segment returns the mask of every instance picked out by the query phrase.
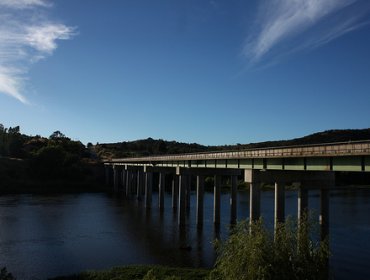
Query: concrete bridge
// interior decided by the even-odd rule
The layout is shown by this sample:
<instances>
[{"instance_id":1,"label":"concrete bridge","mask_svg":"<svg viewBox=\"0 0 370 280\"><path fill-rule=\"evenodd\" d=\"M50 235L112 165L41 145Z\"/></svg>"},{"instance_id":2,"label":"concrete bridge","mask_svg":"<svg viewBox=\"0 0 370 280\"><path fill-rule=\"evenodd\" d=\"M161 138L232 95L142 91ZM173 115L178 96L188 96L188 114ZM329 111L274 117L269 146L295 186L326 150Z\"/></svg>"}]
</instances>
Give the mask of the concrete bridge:
<instances>
[{"instance_id":1,"label":"concrete bridge","mask_svg":"<svg viewBox=\"0 0 370 280\"><path fill-rule=\"evenodd\" d=\"M298 219L301 220L308 208L308 192L310 188L316 187L320 188L320 221L322 238L328 235L329 215L329 190L335 183L335 172L370 172L370 140L362 141L299 146L277 147L246 150L182 154L129 158L112 159L105 162L106 172L106 183L113 186L113 190L124 192L126 196L131 196L134 192L138 200L144 198L145 207L151 208L153 181L153 174L158 173L159 207L164 210L164 195L165 183L171 180L172 194L172 208L178 210L178 222L180 226L184 226L186 222L186 208L190 207L191 178L196 178L196 222L198 227L202 227L203 217L204 181L206 177L214 176L214 201L213 220L216 227L220 225L220 204L221 178L230 177L231 186L230 205L231 203L230 224L235 223L237 218L236 204L237 198L237 184L240 179L250 184L250 222L260 218L260 190L261 184L273 184L275 188L275 212L274 219L275 225L285 220L285 185L294 182L299 182L298 200L297 205Z\"/></svg>"}]
</instances>

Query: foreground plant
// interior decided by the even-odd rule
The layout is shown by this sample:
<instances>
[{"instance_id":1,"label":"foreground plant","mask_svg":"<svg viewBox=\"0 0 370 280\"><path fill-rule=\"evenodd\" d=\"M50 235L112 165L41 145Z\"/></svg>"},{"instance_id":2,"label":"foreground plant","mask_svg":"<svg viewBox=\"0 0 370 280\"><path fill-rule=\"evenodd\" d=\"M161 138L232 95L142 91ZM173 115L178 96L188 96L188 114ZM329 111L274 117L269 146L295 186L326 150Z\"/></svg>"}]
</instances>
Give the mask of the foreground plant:
<instances>
[{"instance_id":1,"label":"foreground plant","mask_svg":"<svg viewBox=\"0 0 370 280\"><path fill-rule=\"evenodd\" d=\"M328 279L328 266L329 250L328 241L320 242L315 242L312 236L313 228L313 224L306 219L298 226L289 218L286 222L278 225L275 234L267 229L264 225L262 219L249 225L246 221L238 223L227 240L223 242L216 240L216 247L218 255L215 268L209 275L209 280L236 280L251 279L255 280L260 279Z\"/></svg>"},{"instance_id":2,"label":"foreground plant","mask_svg":"<svg viewBox=\"0 0 370 280\"><path fill-rule=\"evenodd\" d=\"M0 271L0 280L14 280L17 278L14 278L12 274L7 271L6 267L3 267Z\"/></svg>"}]
</instances>

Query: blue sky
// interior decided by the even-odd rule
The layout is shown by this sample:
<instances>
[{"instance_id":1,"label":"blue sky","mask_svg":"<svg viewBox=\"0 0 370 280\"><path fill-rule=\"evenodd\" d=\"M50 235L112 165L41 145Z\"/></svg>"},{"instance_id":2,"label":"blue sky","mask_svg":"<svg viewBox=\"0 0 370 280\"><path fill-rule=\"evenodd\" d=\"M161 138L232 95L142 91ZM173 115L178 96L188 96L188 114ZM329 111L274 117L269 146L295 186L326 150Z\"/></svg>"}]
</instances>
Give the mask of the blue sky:
<instances>
[{"instance_id":1,"label":"blue sky","mask_svg":"<svg viewBox=\"0 0 370 280\"><path fill-rule=\"evenodd\" d=\"M370 128L370 0L324 0L194 1L58 0L0 0L0 120L6 127L20 125L22 133L47 136L57 129L73 139L95 143L126 141L150 137L211 145L245 143L293 138L328 129Z\"/></svg>"}]
</instances>

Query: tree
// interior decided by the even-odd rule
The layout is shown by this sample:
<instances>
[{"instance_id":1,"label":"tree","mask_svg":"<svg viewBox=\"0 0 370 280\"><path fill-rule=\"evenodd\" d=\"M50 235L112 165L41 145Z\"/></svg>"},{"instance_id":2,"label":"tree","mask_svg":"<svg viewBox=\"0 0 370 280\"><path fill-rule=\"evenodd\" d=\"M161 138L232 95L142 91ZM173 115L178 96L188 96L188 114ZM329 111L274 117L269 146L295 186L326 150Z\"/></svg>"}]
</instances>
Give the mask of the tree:
<instances>
[{"instance_id":1,"label":"tree","mask_svg":"<svg viewBox=\"0 0 370 280\"><path fill-rule=\"evenodd\" d=\"M20 128L21 127L17 126L13 128L11 127L9 127L8 132L10 134L16 134L14 135L19 134L20 134Z\"/></svg>"},{"instance_id":2,"label":"tree","mask_svg":"<svg viewBox=\"0 0 370 280\"><path fill-rule=\"evenodd\" d=\"M54 132L50 135L49 139L53 140L58 139L62 139L67 137L63 134L63 133L58 130Z\"/></svg>"},{"instance_id":3,"label":"tree","mask_svg":"<svg viewBox=\"0 0 370 280\"><path fill-rule=\"evenodd\" d=\"M15 277L10 273L7 271L6 267L3 267L0 271L0 280L14 280L17 278L13 278Z\"/></svg>"}]
</instances>

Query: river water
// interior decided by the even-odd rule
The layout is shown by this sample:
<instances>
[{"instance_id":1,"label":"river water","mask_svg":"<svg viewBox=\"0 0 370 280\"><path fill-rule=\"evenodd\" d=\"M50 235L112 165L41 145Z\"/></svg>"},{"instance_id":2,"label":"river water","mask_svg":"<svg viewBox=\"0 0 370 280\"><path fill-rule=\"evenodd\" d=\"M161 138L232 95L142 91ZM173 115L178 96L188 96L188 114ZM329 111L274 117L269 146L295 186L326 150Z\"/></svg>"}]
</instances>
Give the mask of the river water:
<instances>
[{"instance_id":1,"label":"river water","mask_svg":"<svg viewBox=\"0 0 370 280\"><path fill-rule=\"evenodd\" d=\"M215 257L212 242L216 236L226 237L230 210L228 193L222 193L221 223L220 232L215 231L212 224L213 193L206 193L205 198L204 227L202 231L197 230L195 224L195 207L190 208L187 231L178 231L176 214L171 210L171 194L166 192L165 201L166 209L162 212L157 208L156 193L153 193L153 208L147 211L141 202L101 193L97 194L85 194L39 195L10 195L0 196L0 267L4 266L18 279L40 279L76 273L85 270L96 270L109 268L113 266L133 264L157 264L196 267L212 267ZM332 255L330 262L331 271L335 279L370 279L370 188L333 190L330 194L330 243ZM268 224L272 224L274 196L273 191L262 192L262 214ZM249 196L247 192L238 192L238 219L247 218L249 210ZM295 216L297 205L297 191L287 191L286 196L286 213ZM311 209L318 209L320 194L316 191L310 191L309 204ZM191 197L192 206L195 206L195 192Z\"/></svg>"}]
</instances>

